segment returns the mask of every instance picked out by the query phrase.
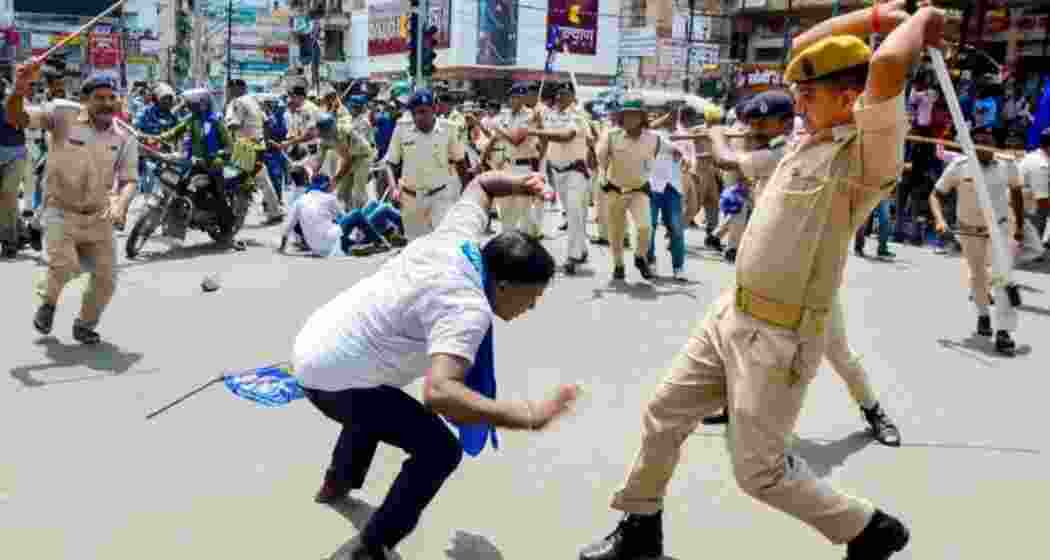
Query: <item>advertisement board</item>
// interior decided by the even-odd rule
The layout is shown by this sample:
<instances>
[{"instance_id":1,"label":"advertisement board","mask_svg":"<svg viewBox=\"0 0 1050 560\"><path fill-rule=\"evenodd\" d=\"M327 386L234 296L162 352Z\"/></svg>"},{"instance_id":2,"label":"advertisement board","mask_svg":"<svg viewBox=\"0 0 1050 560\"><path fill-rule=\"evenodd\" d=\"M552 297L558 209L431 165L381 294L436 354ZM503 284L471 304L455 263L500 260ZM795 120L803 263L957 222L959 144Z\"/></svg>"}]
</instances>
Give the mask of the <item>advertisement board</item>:
<instances>
[{"instance_id":1,"label":"advertisement board","mask_svg":"<svg viewBox=\"0 0 1050 560\"><path fill-rule=\"evenodd\" d=\"M478 23L479 29L477 55L477 65L506 66L515 65L517 61L518 2L511 0L478 0Z\"/></svg>"},{"instance_id":2,"label":"advertisement board","mask_svg":"<svg viewBox=\"0 0 1050 560\"><path fill-rule=\"evenodd\" d=\"M562 46L567 46L567 53L574 54L595 55L597 48L598 0L548 0L548 44L555 38L551 35L557 30Z\"/></svg>"},{"instance_id":3,"label":"advertisement board","mask_svg":"<svg viewBox=\"0 0 1050 560\"><path fill-rule=\"evenodd\" d=\"M84 16L95 16L103 12L113 4L115 0L14 0L14 12L20 12L42 14ZM116 12L120 14L120 8Z\"/></svg>"},{"instance_id":4,"label":"advertisement board","mask_svg":"<svg viewBox=\"0 0 1050 560\"><path fill-rule=\"evenodd\" d=\"M407 41L401 35L401 17L404 13L401 0L373 0L368 7L368 23L369 29L368 56L379 56L404 53L408 51ZM450 44L450 0L432 0L430 6L429 23L437 27L436 42L435 49L448 49Z\"/></svg>"},{"instance_id":5,"label":"advertisement board","mask_svg":"<svg viewBox=\"0 0 1050 560\"><path fill-rule=\"evenodd\" d=\"M119 65L122 57L121 40L121 35L117 33L92 33L90 37L89 46L89 58L91 65L97 68L112 68Z\"/></svg>"}]
</instances>

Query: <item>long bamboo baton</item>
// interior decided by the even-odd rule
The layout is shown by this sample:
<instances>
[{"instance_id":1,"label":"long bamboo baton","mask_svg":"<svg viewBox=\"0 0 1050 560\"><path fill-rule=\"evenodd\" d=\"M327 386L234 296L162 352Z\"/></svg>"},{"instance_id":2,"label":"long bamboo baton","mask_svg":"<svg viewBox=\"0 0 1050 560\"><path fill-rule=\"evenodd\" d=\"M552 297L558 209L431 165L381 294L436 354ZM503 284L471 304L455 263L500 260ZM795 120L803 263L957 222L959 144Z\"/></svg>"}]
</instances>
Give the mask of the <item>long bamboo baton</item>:
<instances>
[{"instance_id":1,"label":"long bamboo baton","mask_svg":"<svg viewBox=\"0 0 1050 560\"><path fill-rule=\"evenodd\" d=\"M123 5L128 0L119 0L101 13L85 24L74 33L65 37L42 54L32 58L30 64L39 68L46 59L65 46L74 39L82 35L88 31L104 18L110 15Z\"/></svg>"},{"instance_id":2,"label":"long bamboo baton","mask_svg":"<svg viewBox=\"0 0 1050 560\"><path fill-rule=\"evenodd\" d=\"M922 136L909 135L905 138L908 142L938 145L958 150L963 150L964 148L961 144L946 140ZM981 152L990 152L1007 159L1016 160L1023 158L1024 152L1017 150L1010 150L980 145L974 145L975 150Z\"/></svg>"},{"instance_id":3,"label":"long bamboo baton","mask_svg":"<svg viewBox=\"0 0 1050 560\"><path fill-rule=\"evenodd\" d=\"M981 207L987 226L992 249L992 261L993 266L992 285L996 287L1003 287L1011 285L1012 266L1009 256L1009 246L999 225L1008 221L1006 216L999 219L995 214L986 182L977 157L977 152L970 133L970 128L965 120L941 50L932 47L928 49L941 90L945 96L961 146L966 157L970 174L973 178ZM1000 302L997 298L996 305L1009 305L1009 302Z\"/></svg>"}]
</instances>

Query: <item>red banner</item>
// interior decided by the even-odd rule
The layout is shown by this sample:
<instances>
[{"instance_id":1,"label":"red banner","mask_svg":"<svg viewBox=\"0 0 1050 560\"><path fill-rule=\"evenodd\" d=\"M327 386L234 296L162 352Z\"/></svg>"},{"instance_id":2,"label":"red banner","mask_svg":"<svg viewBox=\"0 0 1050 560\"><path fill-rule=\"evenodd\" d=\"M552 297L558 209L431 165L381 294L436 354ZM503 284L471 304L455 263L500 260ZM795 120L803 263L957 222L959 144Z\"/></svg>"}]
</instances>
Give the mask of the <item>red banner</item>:
<instances>
[{"instance_id":1,"label":"red banner","mask_svg":"<svg viewBox=\"0 0 1050 560\"><path fill-rule=\"evenodd\" d=\"M118 66L122 58L121 37L120 33L110 33L106 34L92 34L90 38L89 49L89 58L91 65L97 68L110 68Z\"/></svg>"}]
</instances>

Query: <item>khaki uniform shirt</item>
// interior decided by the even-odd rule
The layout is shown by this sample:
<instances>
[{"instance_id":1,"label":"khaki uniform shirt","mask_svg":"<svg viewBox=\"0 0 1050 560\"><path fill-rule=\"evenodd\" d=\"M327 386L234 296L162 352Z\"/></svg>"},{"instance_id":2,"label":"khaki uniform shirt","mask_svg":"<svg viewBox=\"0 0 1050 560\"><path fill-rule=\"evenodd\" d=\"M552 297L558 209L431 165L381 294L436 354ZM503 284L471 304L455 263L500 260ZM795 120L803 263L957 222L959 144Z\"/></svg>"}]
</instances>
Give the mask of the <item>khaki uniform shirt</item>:
<instances>
[{"instance_id":1,"label":"khaki uniform shirt","mask_svg":"<svg viewBox=\"0 0 1050 560\"><path fill-rule=\"evenodd\" d=\"M403 164L402 176L408 188L429 190L451 183L455 175L451 162L463 161L465 154L465 147L459 140L459 130L444 119L437 119L431 133L425 134L417 129L413 121L410 117L407 121L399 121L393 134L385 160L392 164Z\"/></svg>"},{"instance_id":2,"label":"khaki uniform shirt","mask_svg":"<svg viewBox=\"0 0 1050 560\"><path fill-rule=\"evenodd\" d=\"M509 111L501 114L497 117L496 127L507 130L518 128L529 127L533 117L533 109L523 108L516 114ZM540 158L539 145L539 140L534 137L529 137L518 146L508 145L509 150L508 157L513 165L515 160Z\"/></svg>"},{"instance_id":3,"label":"khaki uniform shirt","mask_svg":"<svg viewBox=\"0 0 1050 560\"><path fill-rule=\"evenodd\" d=\"M743 237L737 262L737 285L765 299L782 304L795 305L821 313L829 311L840 286L850 243L857 229L883 197L892 189L903 166L904 139L909 127L903 94L879 104L863 105L863 97L854 108L855 124L819 132L787 153L766 185L761 204L756 206Z\"/></svg>"},{"instance_id":4,"label":"khaki uniform shirt","mask_svg":"<svg viewBox=\"0 0 1050 560\"><path fill-rule=\"evenodd\" d=\"M787 142L785 137L781 136L772 140L767 148L743 153L738 157L741 173L753 184L752 199L757 200L763 188L784 156L787 150Z\"/></svg>"},{"instance_id":5,"label":"khaki uniform shirt","mask_svg":"<svg viewBox=\"0 0 1050 560\"><path fill-rule=\"evenodd\" d=\"M122 187L126 182L138 180L138 149L135 140L114 124L104 131L98 131L90 122L86 112L77 113L67 109L56 110L54 104L48 103L41 107L25 109L30 117L27 128L46 130L51 136L46 172L47 178L46 205L66 211L92 214L102 212L110 206L110 196L115 187Z\"/></svg>"},{"instance_id":6,"label":"khaki uniform shirt","mask_svg":"<svg viewBox=\"0 0 1050 560\"><path fill-rule=\"evenodd\" d=\"M227 127L239 127L236 137L262 142L264 138L264 123L266 119L265 113L258 101L251 95L243 95L229 103L225 117Z\"/></svg>"},{"instance_id":7,"label":"khaki uniform shirt","mask_svg":"<svg viewBox=\"0 0 1050 560\"><path fill-rule=\"evenodd\" d=\"M957 207L957 214L960 223L970 227L988 227L983 213L975 182L971 174L967 156L960 156L953 160L944 171L936 186L938 192L947 193L954 189L958 192ZM1010 161L994 160L987 165L980 164L992 203L992 208L998 220L1008 219L1010 215L1009 192L1010 188L1023 188L1024 184L1016 165Z\"/></svg>"},{"instance_id":8,"label":"khaki uniform shirt","mask_svg":"<svg viewBox=\"0 0 1050 560\"><path fill-rule=\"evenodd\" d=\"M600 167L606 170L606 182L620 189L627 190L636 190L641 188L649 181L660 140L655 133L644 129L637 139L631 139L623 128L612 128L605 133L599 143L597 152Z\"/></svg>"},{"instance_id":9,"label":"khaki uniform shirt","mask_svg":"<svg viewBox=\"0 0 1050 560\"><path fill-rule=\"evenodd\" d=\"M588 147L588 142L591 137L589 124L585 115L574 107L570 106L565 111L549 110L544 113L544 126L547 131L556 132L563 132L570 129L576 131L573 139L568 143L549 142L546 155L548 161L556 166L563 166L578 160L587 161Z\"/></svg>"},{"instance_id":10,"label":"khaki uniform shirt","mask_svg":"<svg viewBox=\"0 0 1050 560\"><path fill-rule=\"evenodd\" d=\"M334 139L320 142L323 150L336 150L341 156L348 151L351 158L366 157L371 160L375 153L370 144L355 131L351 122L347 120L337 122L337 131Z\"/></svg>"},{"instance_id":11,"label":"khaki uniform shirt","mask_svg":"<svg viewBox=\"0 0 1050 560\"><path fill-rule=\"evenodd\" d=\"M305 99L302 105L296 110L289 109L286 114L289 134L289 138L301 137L316 126L317 120L320 110L315 104ZM314 140L304 143L304 146L319 145L319 140Z\"/></svg>"}]
</instances>

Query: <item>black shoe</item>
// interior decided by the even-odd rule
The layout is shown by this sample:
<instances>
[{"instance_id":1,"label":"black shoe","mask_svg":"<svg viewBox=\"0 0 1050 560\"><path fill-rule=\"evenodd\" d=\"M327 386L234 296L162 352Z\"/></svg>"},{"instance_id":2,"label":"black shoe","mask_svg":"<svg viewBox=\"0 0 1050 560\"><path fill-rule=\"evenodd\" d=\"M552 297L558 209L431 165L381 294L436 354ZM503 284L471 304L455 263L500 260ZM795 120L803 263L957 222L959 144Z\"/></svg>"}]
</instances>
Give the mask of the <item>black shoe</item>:
<instances>
[{"instance_id":1,"label":"black shoe","mask_svg":"<svg viewBox=\"0 0 1050 560\"><path fill-rule=\"evenodd\" d=\"M869 426L874 439L884 445L892 447L899 447L901 444L900 431L877 402L871 409L866 409L861 407L862 414Z\"/></svg>"},{"instance_id":2,"label":"black shoe","mask_svg":"<svg viewBox=\"0 0 1050 560\"><path fill-rule=\"evenodd\" d=\"M721 239L709 233L705 239L705 247L721 252L723 251Z\"/></svg>"},{"instance_id":3,"label":"black shoe","mask_svg":"<svg viewBox=\"0 0 1050 560\"><path fill-rule=\"evenodd\" d=\"M737 255L737 248L731 248L726 251L724 256L727 262L731 263L735 263Z\"/></svg>"},{"instance_id":4,"label":"black shoe","mask_svg":"<svg viewBox=\"0 0 1050 560\"><path fill-rule=\"evenodd\" d=\"M564 271L566 275L572 276L576 274L576 261L570 257L564 266Z\"/></svg>"},{"instance_id":5,"label":"black shoe","mask_svg":"<svg viewBox=\"0 0 1050 560\"><path fill-rule=\"evenodd\" d=\"M601 238L596 238L591 240L591 242L596 245L603 246L609 246L609 242L607 239Z\"/></svg>"},{"instance_id":6,"label":"black shoe","mask_svg":"<svg viewBox=\"0 0 1050 560\"><path fill-rule=\"evenodd\" d=\"M848 543L846 560L887 560L895 553L903 549L908 543L910 536L908 529L897 519L884 513L880 510L876 510L871 520L861 533Z\"/></svg>"},{"instance_id":7,"label":"black shoe","mask_svg":"<svg viewBox=\"0 0 1050 560\"><path fill-rule=\"evenodd\" d=\"M630 249L631 247L630 237L625 237L623 247L624 245L624 248Z\"/></svg>"},{"instance_id":8,"label":"black shoe","mask_svg":"<svg viewBox=\"0 0 1050 560\"><path fill-rule=\"evenodd\" d=\"M855 245L854 248L854 252L855 256L862 258L866 256L864 251L864 247L861 245Z\"/></svg>"},{"instance_id":9,"label":"black shoe","mask_svg":"<svg viewBox=\"0 0 1050 560\"><path fill-rule=\"evenodd\" d=\"M577 265L578 264L584 264L588 262L589 258L588 252L584 252L582 257L576 260Z\"/></svg>"},{"instance_id":10,"label":"black shoe","mask_svg":"<svg viewBox=\"0 0 1050 560\"><path fill-rule=\"evenodd\" d=\"M368 545L362 542L358 546L351 554L350 560L386 560L386 555L384 550L380 547Z\"/></svg>"},{"instance_id":11,"label":"black shoe","mask_svg":"<svg viewBox=\"0 0 1050 560\"><path fill-rule=\"evenodd\" d=\"M566 231L568 228L568 224L566 223L558 227L559 231Z\"/></svg>"},{"instance_id":12,"label":"black shoe","mask_svg":"<svg viewBox=\"0 0 1050 560\"><path fill-rule=\"evenodd\" d=\"M993 335L993 331L991 327L991 321L990 316L985 315L979 316L977 324L977 335L989 337Z\"/></svg>"},{"instance_id":13,"label":"black shoe","mask_svg":"<svg viewBox=\"0 0 1050 560\"><path fill-rule=\"evenodd\" d=\"M615 266L613 273L613 280L625 280L626 276L625 274L625 270L624 266Z\"/></svg>"},{"instance_id":14,"label":"black shoe","mask_svg":"<svg viewBox=\"0 0 1050 560\"><path fill-rule=\"evenodd\" d=\"M75 340L86 345L95 345L101 343L101 337L97 332L90 328L80 325L74 325L72 333Z\"/></svg>"},{"instance_id":15,"label":"black shoe","mask_svg":"<svg viewBox=\"0 0 1050 560\"><path fill-rule=\"evenodd\" d=\"M50 304L43 304L37 310L34 318L33 325L38 332L43 335L48 335L52 332L55 309L55 306Z\"/></svg>"},{"instance_id":16,"label":"black shoe","mask_svg":"<svg viewBox=\"0 0 1050 560\"><path fill-rule=\"evenodd\" d=\"M709 416L702 419L702 423L705 425L723 425L728 424L729 420L729 416L728 409L723 409L721 412L715 415Z\"/></svg>"},{"instance_id":17,"label":"black shoe","mask_svg":"<svg viewBox=\"0 0 1050 560\"><path fill-rule=\"evenodd\" d=\"M997 352L1007 356L1015 356L1016 345L1008 331L1000 330L996 332L995 346Z\"/></svg>"},{"instance_id":18,"label":"black shoe","mask_svg":"<svg viewBox=\"0 0 1050 560\"><path fill-rule=\"evenodd\" d=\"M895 253L891 252L888 248L882 247L877 250L877 257L883 259L893 259L896 257Z\"/></svg>"},{"instance_id":19,"label":"black shoe","mask_svg":"<svg viewBox=\"0 0 1050 560\"><path fill-rule=\"evenodd\" d=\"M314 502L320 504L329 504L345 500L353 489L348 484L338 481L331 470L325 472L325 477L321 487L314 496Z\"/></svg>"},{"instance_id":20,"label":"black shoe","mask_svg":"<svg viewBox=\"0 0 1050 560\"><path fill-rule=\"evenodd\" d=\"M614 531L602 540L585 547L579 554L579 560L655 560L663 557L662 512L650 515L627 514L618 524Z\"/></svg>"},{"instance_id":21,"label":"black shoe","mask_svg":"<svg viewBox=\"0 0 1050 560\"><path fill-rule=\"evenodd\" d=\"M636 257L634 262L635 266L639 271L642 277L647 280L652 278L653 276L649 263L647 259L639 256L640 257Z\"/></svg>"},{"instance_id":22,"label":"black shoe","mask_svg":"<svg viewBox=\"0 0 1050 560\"><path fill-rule=\"evenodd\" d=\"M41 252L43 249L43 235L41 230L32 226L29 230L29 242L30 246L34 251Z\"/></svg>"}]
</instances>

